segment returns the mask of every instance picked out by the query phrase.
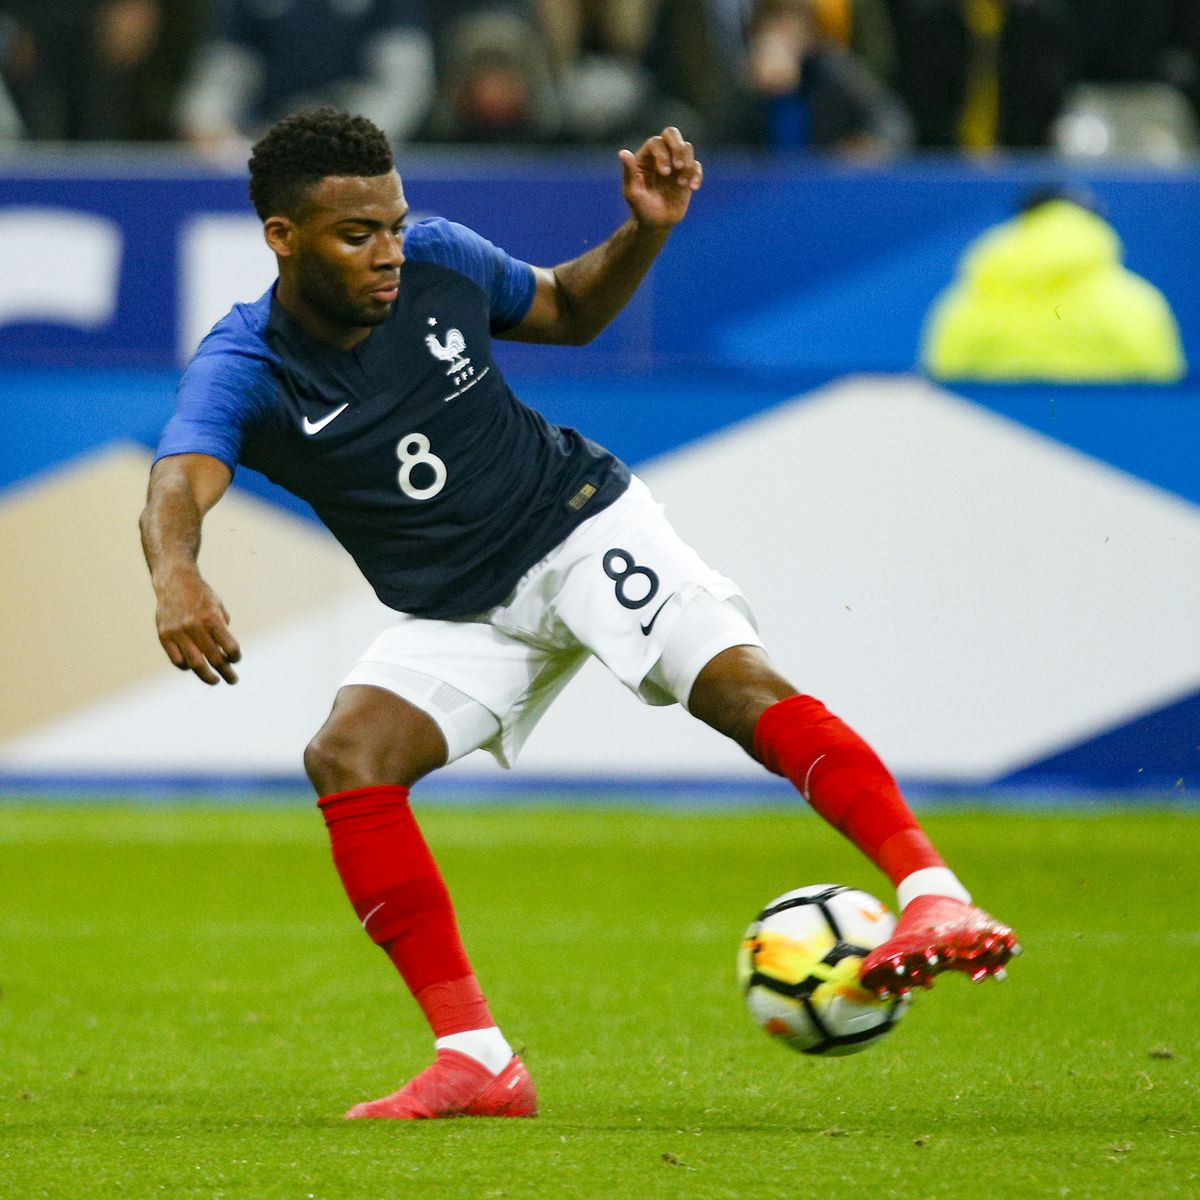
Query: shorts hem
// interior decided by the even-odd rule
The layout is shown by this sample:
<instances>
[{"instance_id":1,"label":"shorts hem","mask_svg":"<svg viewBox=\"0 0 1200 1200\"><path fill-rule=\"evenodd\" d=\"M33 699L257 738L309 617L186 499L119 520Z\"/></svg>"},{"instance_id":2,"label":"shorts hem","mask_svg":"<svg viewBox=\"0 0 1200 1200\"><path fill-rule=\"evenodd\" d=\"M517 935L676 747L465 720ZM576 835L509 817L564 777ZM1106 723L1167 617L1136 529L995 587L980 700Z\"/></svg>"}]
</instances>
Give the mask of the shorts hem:
<instances>
[{"instance_id":1,"label":"shorts hem","mask_svg":"<svg viewBox=\"0 0 1200 1200\"><path fill-rule=\"evenodd\" d=\"M754 646L760 649L764 648L761 641L724 637L713 639L696 650L688 660L685 669L681 671L678 685L673 689L679 704L687 711L691 692L699 675L708 664L720 654L727 650L742 646Z\"/></svg>"},{"instance_id":2,"label":"shorts hem","mask_svg":"<svg viewBox=\"0 0 1200 1200\"><path fill-rule=\"evenodd\" d=\"M377 687L398 697L421 711L435 723L445 739L447 747L446 766L478 748L485 747L501 733L501 723L494 713L479 701L459 693L467 702L449 712L432 702L439 689L452 686L435 677L407 668L397 668L388 663L359 661L341 682L341 687L361 685ZM477 739L485 722L481 717L483 713L494 726L483 741ZM502 766L509 765L497 754Z\"/></svg>"}]
</instances>

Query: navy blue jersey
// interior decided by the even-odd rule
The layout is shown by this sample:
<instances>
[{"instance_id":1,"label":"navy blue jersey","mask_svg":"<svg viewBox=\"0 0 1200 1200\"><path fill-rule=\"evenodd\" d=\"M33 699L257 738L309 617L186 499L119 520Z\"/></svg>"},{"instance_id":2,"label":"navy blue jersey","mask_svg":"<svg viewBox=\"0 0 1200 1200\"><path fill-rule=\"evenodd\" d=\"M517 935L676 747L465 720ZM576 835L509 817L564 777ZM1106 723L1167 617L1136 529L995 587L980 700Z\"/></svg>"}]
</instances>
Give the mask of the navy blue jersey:
<instances>
[{"instance_id":1,"label":"navy blue jersey","mask_svg":"<svg viewBox=\"0 0 1200 1200\"><path fill-rule=\"evenodd\" d=\"M163 433L156 458L195 452L254 468L308 502L350 554L385 605L414 615L447 619L475 615L507 598L520 576L584 520L613 502L628 487L629 471L619 460L572 429L556 426L520 402L506 385L491 356L490 336L518 324L533 301L534 271L464 227L434 218L414 225L406 232L400 290L389 317L353 350L341 350L315 339L296 324L274 298L274 287L253 304L239 304L208 333L180 381L175 414Z\"/></svg>"}]
</instances>

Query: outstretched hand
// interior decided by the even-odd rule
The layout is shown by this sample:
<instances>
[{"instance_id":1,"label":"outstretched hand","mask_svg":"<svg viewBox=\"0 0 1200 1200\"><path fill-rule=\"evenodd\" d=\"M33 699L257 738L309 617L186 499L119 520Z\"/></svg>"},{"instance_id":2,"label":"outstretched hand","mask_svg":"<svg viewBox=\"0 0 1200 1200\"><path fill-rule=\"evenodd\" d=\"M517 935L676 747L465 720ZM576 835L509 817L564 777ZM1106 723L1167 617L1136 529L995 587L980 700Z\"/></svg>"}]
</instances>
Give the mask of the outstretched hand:
<instances>
[{"instance_id":1,"label":"outstretched hand","mask_svg":"<svg viewBox=\"0 0 1200 1200\"><path fill-rule=\"evenodd\" d=\"M222 602L197 574L175 581L168 589L160 590L157 617L158 638L172 663L180 670L190 670L206 684L215 685L220 679L234 685L238 678L233 666L241 657L240 649L229 627L229 615Z\"/></svg>"},{"instance_id":2,"label":"outstretched hand","mask_svg":"<svg viewBox=\"0 0 1200 1200\"><path fill-rule=\"evenodd\" d=\"M681 221L688 209L691 196L701 185L703 177L702 165L695 157L693 145L684 139L678 127L665 128L662 133L648 139L635 154L627 149L619 151L623 174L622 192L635 217L641 224L669 228Z\"/></svg>"}]
</instances>

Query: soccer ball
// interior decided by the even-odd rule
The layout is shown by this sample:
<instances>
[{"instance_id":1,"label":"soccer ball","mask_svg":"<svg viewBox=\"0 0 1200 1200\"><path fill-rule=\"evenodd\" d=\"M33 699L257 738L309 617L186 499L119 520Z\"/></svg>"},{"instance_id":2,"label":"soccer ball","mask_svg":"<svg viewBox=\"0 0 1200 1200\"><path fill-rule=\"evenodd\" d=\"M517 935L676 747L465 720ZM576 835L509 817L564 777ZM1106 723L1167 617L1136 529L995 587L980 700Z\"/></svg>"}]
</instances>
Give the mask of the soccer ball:
<instances>
[{"instance_id":1,"label":"soccer ball","mask_svg":"<svg viewBox=\"0 0 1200 1200\"><path fill-rule=\"evenodd\" d=\"M892 935L896 919L878 899L862 891L835 884L817 884L793 890L772 900L746 931L738 957L738 980L752 1017L767 1033L805 1054L846 1055L863 1050L885 1036L905 1012L909 997L880 1000L858 984L862 958Z\"/></svg>"}]
</instances>

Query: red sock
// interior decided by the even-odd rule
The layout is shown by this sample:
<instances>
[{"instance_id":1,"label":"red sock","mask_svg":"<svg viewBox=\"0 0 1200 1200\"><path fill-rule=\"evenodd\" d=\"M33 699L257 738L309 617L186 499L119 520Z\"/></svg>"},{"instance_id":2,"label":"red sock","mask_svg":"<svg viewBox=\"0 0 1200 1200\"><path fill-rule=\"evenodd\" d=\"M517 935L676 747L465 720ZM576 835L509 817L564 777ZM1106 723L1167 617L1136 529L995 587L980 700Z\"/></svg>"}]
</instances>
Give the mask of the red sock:
<instances>
[{"instance_id":1,"label":"red sock","mask_svg":"<svg viewBox=\"0 0 1200 1200\"><path fill-rule=\"evenodd\" d=\"M895 885L915 870L945 865L901 795L891 775L868 744L813 697L798 695L780 700L763 711L754 732L754 755L770 770L789 779L819 815L833 825L881 869Z\"/></svg>"},{"instance_id":2,"label":"red sock","mask_svg":"<svg viewBox=\"0 0 1200 1200\"><path fill-rule=\"evenodd\" d=\"M495 1025L462 945L448 891L408 804L408 788L384 784L334 794L318 800L330 835L334 862L352 906L368 935L385 950L424 1012L436 1037Z\"/></svg>"}]
</instances>

